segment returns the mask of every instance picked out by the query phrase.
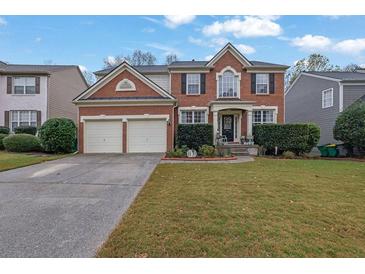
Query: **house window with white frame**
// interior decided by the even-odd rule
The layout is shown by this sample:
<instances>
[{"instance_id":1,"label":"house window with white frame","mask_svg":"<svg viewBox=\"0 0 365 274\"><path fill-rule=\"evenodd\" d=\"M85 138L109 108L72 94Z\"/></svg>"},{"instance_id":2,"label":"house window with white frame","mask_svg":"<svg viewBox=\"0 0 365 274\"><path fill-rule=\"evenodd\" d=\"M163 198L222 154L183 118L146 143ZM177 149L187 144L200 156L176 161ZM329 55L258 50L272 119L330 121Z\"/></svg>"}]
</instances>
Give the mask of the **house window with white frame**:
<instances>
[{"instance_id":1,"label":"house window with white frame","mask_svg":"<svg viewBox=\"0 0 365 274\"><path fill-rule=\"evenodd\" d=\"M256 74L256 94L268 94L269 92L269 74Z\"/></svg>"},{"instance_id":2,"label":"house window with white frame","mask_svg":"<svg viewBox=\"0 0 365 274\"><path fill-rule=\"evenodd\" d=\"M35 88L36 82L35 77L14 77L14 84L13 93L16 94L35 94L36 92L36 86Z\"/></svg>"},{"instance_id":3,"label":"house window with white frame","mask_svg":"<svg viewBox=\"0 0 365 274\"><path fill-rule=\"evenodd\" d=\"M22 111L16 110L18 111L11 111L10 120L11 131L14 131L15 128L21 126L37 126L37 111Z\"/></svg>"},{"instance_id":4,"label":"house window with white frame","mask_svg":"<svg viewBox=\"0 0 365 274\"><path fill-rule=\"evenodd\" d=\"M322 91L322 108L326 108L334 106L333 105L333 88L331 88Z\"/></svg>"},{"instance_id":5,"label":"house window with white frame","mask_svg":"<svg viewBox=\"0 0 365 274\"><path fill-rule=\"evenodd\" d=\"M180 112L181 118L181 124L204 124L207 122L206 119L206 111L202 110L183 110Z\"/></svg>"},{"instance_id":6,"label":"house window with white frame","mask_svg":"<svg viewBox=\"0 0 365 274\"><path fill-rule=\"evenodd\" d=\"M238 93L238 85L239 77L232 72L234 71L228 70L224 72L223 73L223 74L219 76L218 81L218 87L219 93L218 93L220 98L229 97L237 97Z\"/></svg>"},{"instance_id":7,"label":"house window with white frame","mask_svg":"<svg viewBox=\"0 0 365 274\"><path fill-rule=\"evenodd\" d=\"M200 94L200 74L187 74L186 80L187 78L186 93L188 95L195 95Z\"/></svg>"},{"instance_id":8,"label":"house window with white frame","mask_svg":"<svg viewBox=\"0 0 365 274\"><path fill-rule=\"evenodd\" d=\"M274 110L257 110L253 111L253 124L267 124L274 123Z\"/></svg>"}]
</instances>

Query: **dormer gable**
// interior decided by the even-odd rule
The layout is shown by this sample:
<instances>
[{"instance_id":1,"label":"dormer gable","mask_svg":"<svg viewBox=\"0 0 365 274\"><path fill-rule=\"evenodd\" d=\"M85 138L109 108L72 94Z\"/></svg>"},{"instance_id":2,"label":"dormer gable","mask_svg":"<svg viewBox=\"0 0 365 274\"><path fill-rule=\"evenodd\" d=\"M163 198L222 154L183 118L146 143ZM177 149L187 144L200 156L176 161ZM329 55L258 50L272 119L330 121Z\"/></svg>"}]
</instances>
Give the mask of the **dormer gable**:
<instances>
[{"instance_id":1,"label":"dormer gable","mask_svg":"<svg viewBox=\"0 0 365 274\"><path fill-rule=\"evenodd\" d=\"M228 52L232 54L242 65L244 67L251 67L252 65L250 61L238 50L230 43L227 43L226 46L221 49L206 65L208 67L212 67L217 62Z\"/></svg>"}]
</instances>

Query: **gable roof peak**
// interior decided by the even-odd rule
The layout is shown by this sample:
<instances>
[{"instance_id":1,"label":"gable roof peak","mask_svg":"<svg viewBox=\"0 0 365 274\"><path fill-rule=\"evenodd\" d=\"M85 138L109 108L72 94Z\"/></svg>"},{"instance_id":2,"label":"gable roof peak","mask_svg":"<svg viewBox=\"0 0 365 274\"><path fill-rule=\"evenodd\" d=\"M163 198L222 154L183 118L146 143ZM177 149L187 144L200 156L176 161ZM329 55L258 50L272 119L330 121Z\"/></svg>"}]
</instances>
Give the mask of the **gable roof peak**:
<instances>
[{"instance_id":1,"label":"gable roof peak","mask_svg":"<svg viewBox=\"0 0 365 274\"><path fill-rule=\"evenodd\" d=\"M214 65L217 61L218 60L228 51L234 55L244 66L252 66L252 63L236 48L234 46L231 42L228 42L217 54L213 56L213 57L206 65L206 66L210 66Z\"/></svg>"}]
</instances>

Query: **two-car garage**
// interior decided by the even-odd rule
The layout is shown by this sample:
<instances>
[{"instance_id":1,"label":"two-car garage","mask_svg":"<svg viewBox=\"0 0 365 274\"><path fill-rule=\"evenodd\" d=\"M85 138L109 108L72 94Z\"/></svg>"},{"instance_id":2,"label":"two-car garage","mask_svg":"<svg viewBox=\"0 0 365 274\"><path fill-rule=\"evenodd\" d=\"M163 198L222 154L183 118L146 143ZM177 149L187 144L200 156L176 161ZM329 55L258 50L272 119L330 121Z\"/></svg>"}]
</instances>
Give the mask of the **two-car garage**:
<instances>
[{"instance_id":1,"label":"two-car garage","mask_svg":"<svg viewBox=\"0 0 365 274\"><path fill-rule=\"evenodd\" d=\"M143 153L166 152L167 146L167 123L166 119L131 119L125 122L121 120L84 120L84 153L121 153L125 152L130 153Z\"/></svg>"}]
</instances>

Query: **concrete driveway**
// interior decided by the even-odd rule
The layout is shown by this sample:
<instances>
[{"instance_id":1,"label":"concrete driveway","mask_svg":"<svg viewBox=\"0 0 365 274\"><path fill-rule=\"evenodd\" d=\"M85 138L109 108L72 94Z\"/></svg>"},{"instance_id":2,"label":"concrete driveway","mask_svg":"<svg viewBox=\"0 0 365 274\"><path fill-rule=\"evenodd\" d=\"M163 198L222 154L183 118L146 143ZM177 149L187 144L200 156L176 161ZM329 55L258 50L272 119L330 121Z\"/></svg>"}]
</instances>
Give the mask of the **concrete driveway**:
<instances>
[{"instance_id":1,"label":"concrete driveway","mask_svg":"<svg viewBox=\"0 0 365 274\"><path fill-rule=\"evenodd\" d=\"M161 155L157 154L131 154L129 155L81 155L4 172L0 172L0 257L93 257L97 249L106 239L120 219L159 162Z\"/></svg>"}]
</instances>

